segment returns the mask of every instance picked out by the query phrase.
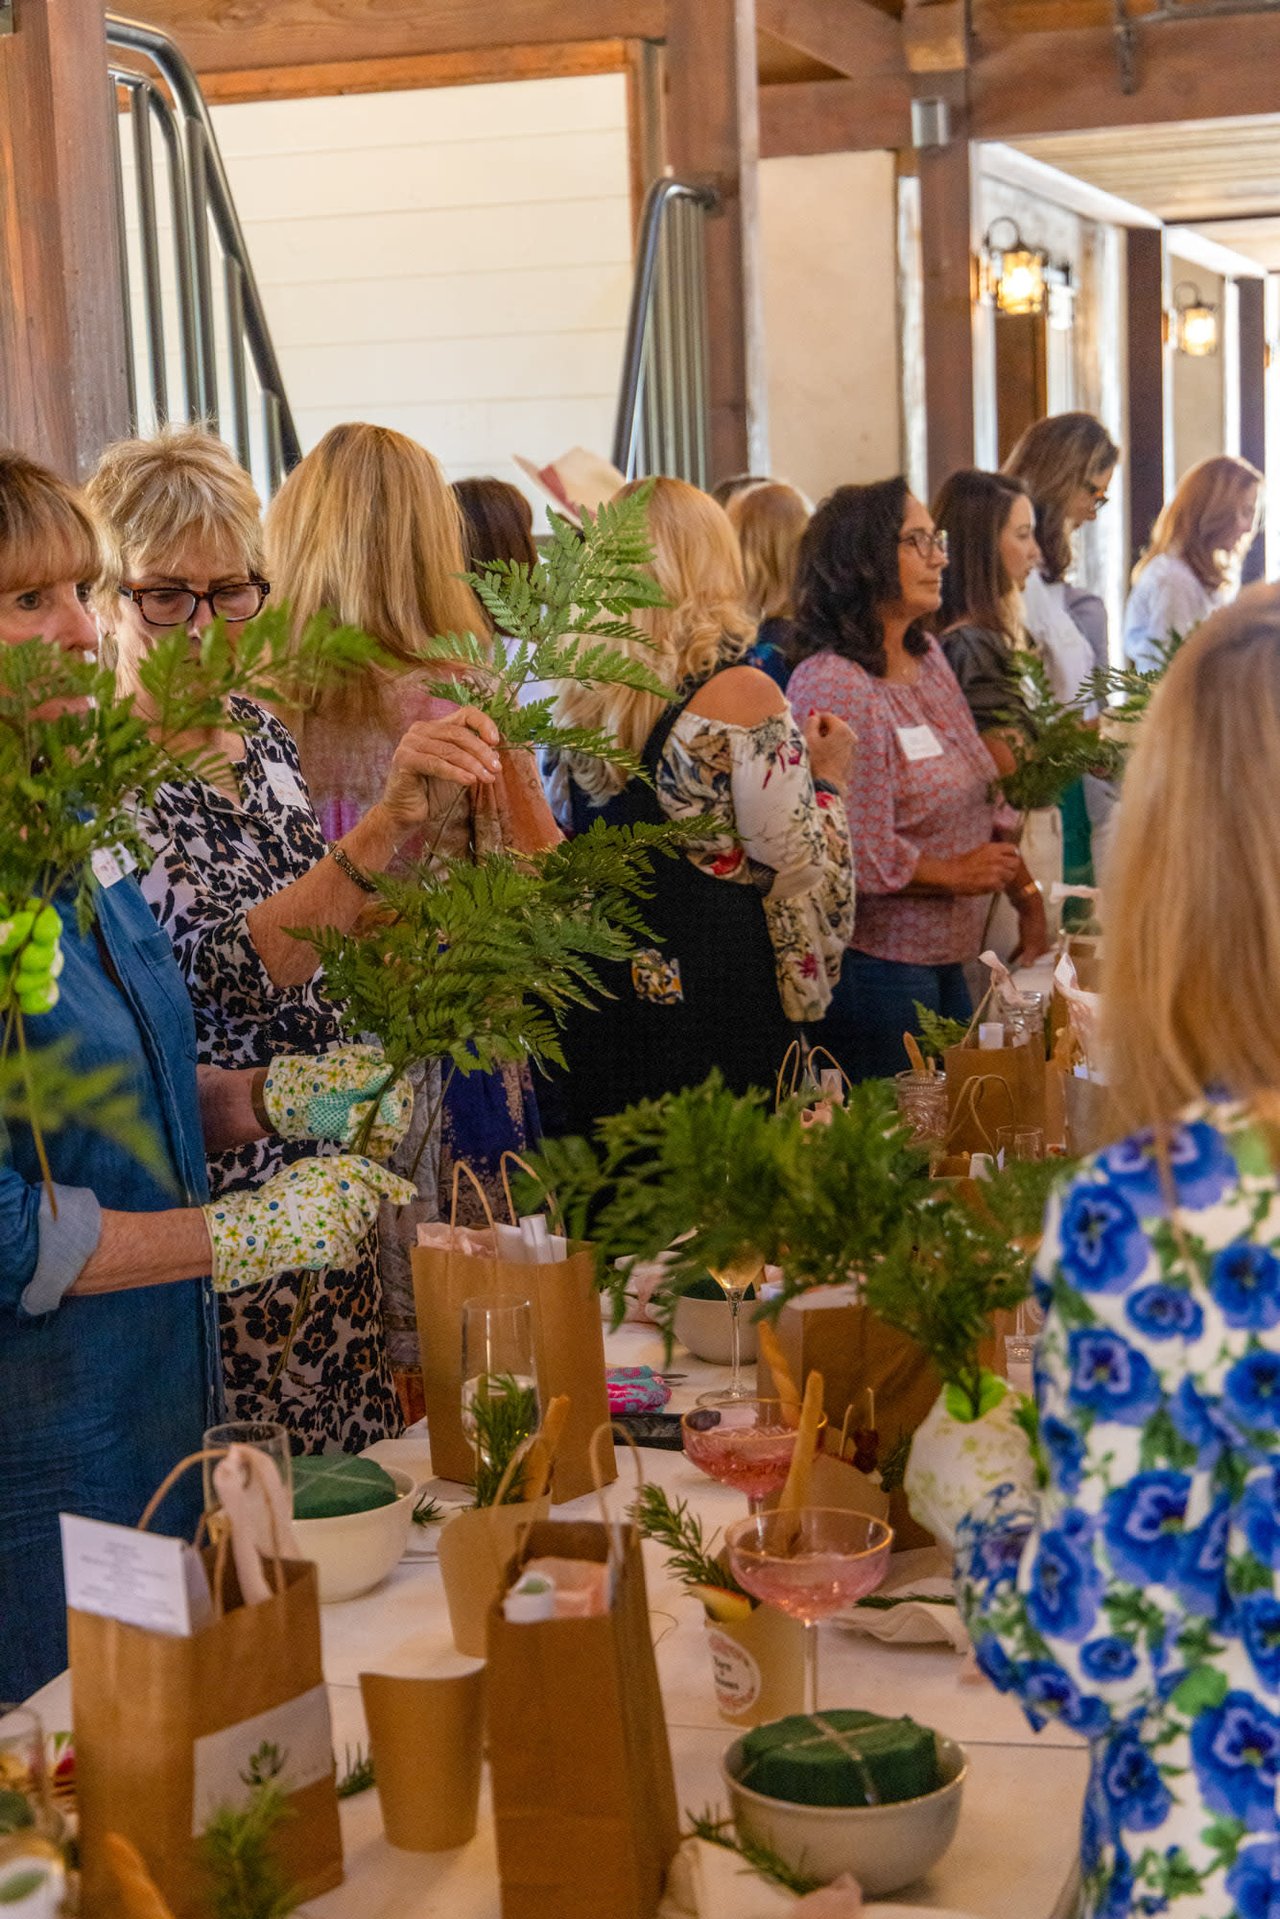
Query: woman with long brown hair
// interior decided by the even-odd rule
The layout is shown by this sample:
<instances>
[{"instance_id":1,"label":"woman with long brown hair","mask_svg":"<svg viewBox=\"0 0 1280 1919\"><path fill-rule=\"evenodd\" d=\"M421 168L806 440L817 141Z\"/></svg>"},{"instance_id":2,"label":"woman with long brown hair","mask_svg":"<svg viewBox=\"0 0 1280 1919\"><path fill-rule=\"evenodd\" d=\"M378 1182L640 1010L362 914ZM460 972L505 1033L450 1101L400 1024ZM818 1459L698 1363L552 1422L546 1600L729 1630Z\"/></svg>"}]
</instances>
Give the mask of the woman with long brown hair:
<instances>
[{"instance_id":1,"label":"woman with long brown hair","mask_svg":"<svg viewBox=\"0 0 1280 1919\"><path fill-rule=\"evenodd\" d=\"M737 543L725 512L706 494L676 478L652 480L648 512L653 571L666 603L633 616L649 644L636 652L675 696L670 703L650 692L619 686L567 686L557 705L562 722L607 731L642 764L649 783L604 760L566 754L572 825L579 831L599 816L616 823L682 821L693 829L682 850L654 866L654 896L643 905L646 925L665 943L610 976L615 998L572 1021L564 1039L569 1068L557 1123L575 1132L636 1099L699 1083L717 1066L731 1087L772 1086L796 1023L820 1017L829 999L853 915L852 869L842 797L854 746L848 728L828 714L811 714L801 732L777 684L742 660L753 637Z\"/></svg>"},{"instance_id":2,"label":"woman with long brown hair","mask_svg":"<svg viewBox=\"0 0 1280 1919\"><path fill-rule=\"evenodd\" d=\"M1132 589L1125 610L1123 635L1126 658L1135 666L1149 668L1158 665L1174 636L1183 639L1216 608L1226 603L1237 586L1240 559L1257 526L1263 476L1248 461L1222 454L1202 461L1190 468L1155 522L1150 542L1134 570Z\"/></svg>"},{"instance_id":3,"label":"woman with long brown hair","mask_svg":"<svg viewBox=\"0 0 1280 1919\"><path fill-rule=\"evenodd\" d=\"M1092 1762L1080 1837L1086 1911L1118 1915L1157 1910L1173 1919L1236 1919L1275 1912L1280 1840L1280 1210L1280 1035L1274 988L1280 973L1280 840L1274 831L1273 770L1280 755L1280 613L1274 591L1258 588L1207 619L1175 658L1154 699L1129 765L1110 872L1103 979L1103 1042L1116 1121L1128 1136L1090 1159L1049 1207L1036 1284L1047 1314L1034 1369L1047 1481L1041 1488L1029 1457L1020 1484L1003 1468L994 1488L973 1471L972 1508L957 1537L959 1590L979 1664L998 1687L1019 1695L1036 1725L1055 1717L1090 1741Z\"/></svg>"}]
</instances>

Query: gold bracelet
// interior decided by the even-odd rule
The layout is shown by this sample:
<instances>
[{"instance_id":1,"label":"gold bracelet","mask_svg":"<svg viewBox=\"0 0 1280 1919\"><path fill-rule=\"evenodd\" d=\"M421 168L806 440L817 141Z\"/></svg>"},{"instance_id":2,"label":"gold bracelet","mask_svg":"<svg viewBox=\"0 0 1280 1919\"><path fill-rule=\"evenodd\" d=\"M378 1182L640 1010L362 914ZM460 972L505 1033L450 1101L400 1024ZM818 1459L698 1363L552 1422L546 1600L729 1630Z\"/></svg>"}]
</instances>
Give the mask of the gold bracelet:
<instances>
[{"instance_id":1,"label":"gold bracelet","mask_svg":"<svg viewBox=\"0 0 1280 1919\"><path fill-rule=\"evenodd\" d=\"M329 849L330 855L341 872L365 894L374 895L378 892L378 887L367 875L361 872L349 858L339 843L335 843Z\"/></svg>"}]
</instances>

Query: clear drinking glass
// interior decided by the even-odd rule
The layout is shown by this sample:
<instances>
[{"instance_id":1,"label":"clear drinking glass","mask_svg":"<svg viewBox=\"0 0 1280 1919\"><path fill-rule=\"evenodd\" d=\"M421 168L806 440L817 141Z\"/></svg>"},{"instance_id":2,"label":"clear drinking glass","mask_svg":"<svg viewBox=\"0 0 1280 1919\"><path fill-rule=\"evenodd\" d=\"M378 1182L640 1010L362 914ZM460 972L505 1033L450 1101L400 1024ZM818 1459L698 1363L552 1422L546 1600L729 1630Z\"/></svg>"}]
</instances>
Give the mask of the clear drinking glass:
<instances>
[{"instance_id":1,"label":"clear drinking glass","mask_svg":"<svg viewBox=\"0 0 1280 1919\"><path fill-rule=\"evenodd\" d=\"M292 1451L289 1435L281 1424L269 1421L241 1421L226 1423L206 1429L203 1438L203 1449L223 1454L233 1445L247 1446L265 1454L274 1464L284 1486L288 1508L292 1510L293 1485L292 1478ZM221 1504L213 1483L213 1470L219 1461L206 1458L203 1463L204 1507L207 1516L217 1512Z\"/></svg>"},{"instance_id":2,"label":"clear drinking glass","mask_svg":"<svg viewBox=\"0 0 1280 1919\"><path fill-rule=\"evenodd\" d=\"M797 1438L798 1423L777 1399L726 1399L716 1405L699 1406L681 1419L684 1452L691 1462L708 1475L747 1494L751 1512L759 1511L764 1496L781 1490L787 1478Z\"/></svg>"},{"instance_id":3,"label":"clear drinking glass","mask_svg":"<svg viewBox=\"0 0 1280 1919\"><path fill-rule=\"evenodd\" d=\"M895 1082L898 1114L913 1140L927 1144L935 1144L945 1137L948 1124L947 1082L945 1073L923 1073L906 1069L895 1076Z\"/></svg>"},{"instance_id":4,"label":"clear drinking glass","mask_svg":"<svg viewBox=\"0 0 1280 1919\"><path fill-rule=\"evenodd\" d=\"M1015 1127L1005 1126L997 1129L996 1140L998 1163L1003 1166L1014 1160L1038 1161L1045 1159L1045 1141L1043 1129L1036 1127Z\"/></svg>"},{"instance_id":5,"label":"clear drinking glass","mask_svg":"<svg viewBox=\"0 0 1280 1919\"><path fill-rule=\"evenodd\" d=\"M714 1405L724 1401L749 1400L753 1397L752 1389L742 1378L740 1354L740 1315L743 1299L749 1286L759 1283L764 1271L764 1262L758 1255L750 1254L719 1268L708 1267L708 1271L725 1293L729 1303L731 1318L731 1378L727 1388L716 1389L698 1396L698 1405Z\"/></svg>"},{"instance_id":6,"label":"clear drinking glass","mask_svg":"<svg viewBox=\"0 0 1280 1919\"><path fill-rule=\"evenodd\" d=\"M485 1437L486 1417L476 1418L477 1403L491 1407L495 1401L503 1402L504 1417L517 1428L512 1437L523 1438L537 1430L539 1418L532 1303L526 1299L477 1296L465 1301L462 1310L462 1422L482 1458L488 1458Z\"/></svg>"},{"instance_id":7,"label":"clear drinking glass","mask_svg":"<svg viewBox=\"0 0 1280 1919\"><path fill-rule=\"evenodd\" d=\"M732 1525L725 1535L730 1567L743 1590L806 1624L809 1712L818 1711L818 1621L840 1612L878 1588L887 1570L894 1531L883 1521L865 1514L838 1508L803 1507L796 1510L757 1513Z\"/></svg>"},{"instance_id":8,"label":"clear drinking glass","mask_svg":"<svg viewBox=\"0 0 1280 1919\"><path fill-rule=\"evenodd\" d=\"M33 1837L56 1843L62 1832L62 1818L54 1807L49 1788L44 1729L38 1716L28 1706L0 1704L0 1864L10 1854L21 1850Z\"/></svg>"}]
</instances>

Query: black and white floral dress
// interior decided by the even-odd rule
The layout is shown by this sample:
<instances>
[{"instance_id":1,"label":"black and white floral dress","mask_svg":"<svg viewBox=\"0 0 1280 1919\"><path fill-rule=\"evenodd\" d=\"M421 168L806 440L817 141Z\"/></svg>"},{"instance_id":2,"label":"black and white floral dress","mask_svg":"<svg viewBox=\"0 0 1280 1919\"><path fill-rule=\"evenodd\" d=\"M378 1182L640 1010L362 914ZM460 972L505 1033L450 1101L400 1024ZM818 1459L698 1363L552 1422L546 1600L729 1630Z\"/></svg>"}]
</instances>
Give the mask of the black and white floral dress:
<instances>
[{"instance_id":1,"label":"black and white floral dress","mask_svg":"<svg viewBox=\"0 0 1280 1919\"><path fill-rule=\"evenodd\" d=\"M156 856L141 884L153 913L169 934L193 1003L200 1063L232 1068L264 1065L280 1053L321 1053L344 1038L335 1009L312 981L294 989L276 986L256 951L245 920L248 910L306 873L328 850L300 772L296 745L285 727L263 709L238 697L231 703L236 718L254 723L236 768L238 800L201 780L164 785L139 823ZM230 1418L280 1420L308 1452L337 1446L350 1453L403 1428L387 1359L375 1234L364 1241L355 1270L316 1275L282 1375L272 1383L307 1276L288 1272L255 1289L220 1298L223 1365ZM269 1138L210 1156L209 1173L213 1197L256 1185L293 1159L342 1150L322 1143Z\"/></svg>"}]
</instances>

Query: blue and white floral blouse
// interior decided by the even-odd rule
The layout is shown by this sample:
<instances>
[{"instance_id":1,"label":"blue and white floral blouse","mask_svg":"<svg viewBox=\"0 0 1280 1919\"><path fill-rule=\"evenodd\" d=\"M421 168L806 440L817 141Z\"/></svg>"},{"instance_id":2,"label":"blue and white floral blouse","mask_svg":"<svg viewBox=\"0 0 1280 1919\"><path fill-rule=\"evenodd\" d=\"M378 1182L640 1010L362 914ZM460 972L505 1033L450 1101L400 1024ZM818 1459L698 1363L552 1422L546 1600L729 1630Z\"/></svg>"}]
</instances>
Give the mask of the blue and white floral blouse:
<instances>
[{"instance_id":1,"label":"blue and white floral blouse","mask_svg":"<svg viewBox=\"0 0 1280 1919\"><path fill-rule=\"evenodd\" d=\"M958 1591L982 1667L1000 1689L1018 1693L1033 1725L1056 1716L1095 1742L1081 1838L1086 1915L1170 1914L1170 1919L1280 1919L1280 1181L1265 1138L1239 1107L1216 1103L1188 1114L1170 1143L1177 1204L1171 1213L1151 1136L1142 1134L1097 1156L1051 1207L1036 1282L1048 1315L1037 1353L1036 1388L1051 1483L1037 1498L1001 1486L962 1523L957 1550Z\"/></svg>"}]
</instances>

